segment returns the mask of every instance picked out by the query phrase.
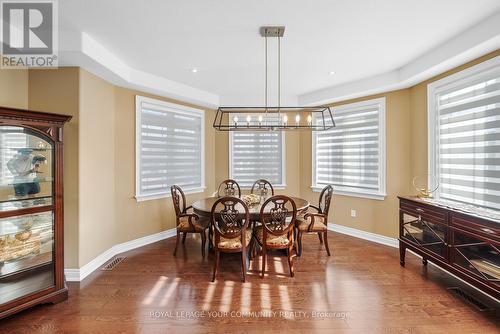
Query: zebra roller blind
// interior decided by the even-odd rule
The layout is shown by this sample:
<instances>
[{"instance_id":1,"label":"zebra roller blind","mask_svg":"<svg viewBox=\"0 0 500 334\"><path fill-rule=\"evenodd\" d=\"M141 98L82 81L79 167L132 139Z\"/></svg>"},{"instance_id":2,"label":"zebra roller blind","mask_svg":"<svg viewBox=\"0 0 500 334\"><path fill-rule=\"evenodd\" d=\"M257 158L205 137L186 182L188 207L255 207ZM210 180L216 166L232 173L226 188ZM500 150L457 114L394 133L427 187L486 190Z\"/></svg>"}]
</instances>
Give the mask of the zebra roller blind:
<instances>
[{"instance_id":1,"label":"zebra roller blind","mask_svg":"<svg viewBox=\"0 0 500 334\"><path fill-rule=\"evenodd\" d=\"M231 132L230 145L230 176L238 182L242 187L250 187L258 179L265 179L271 182L275 186L284 186L283 157L284 144L283 146L283 132L279 131L275 131L249 132L243 131L241 132Z\"/></svg>"},{"instance_id":2,"label":"zebra roller blind","mask_svg":"<svg viewBox=\"0 0 500 334\"><path fill-rule=\"evenodd\" d=\"M434 162L434 173L438 176L439 184L437 196L442 199L462 202L486 208L500 210L500 61L496 58L471 68L430 86L429 92L431 128L434 132L431 136L430 151L434 154L430 157Z\"/></svg>"},{"instance_id":3,"label":"zebra roller blind","mask_svg":"<svg viewBox=\"0 0 500 334\"><path fill-rule=\"evenodd\" d=\"M378 198L385 196L385 157L385 99L382 98L334 107L333 111L335 126L332 130L313 132L313 188L321 188L328 184L333 185L336 193L349 195ZM316 122L323 121L316 118Z\"/></svg>"},{"instance_id":4,"label":"zebra roller blind","mask_svg":"<svg viewBox=\"0 0 500 334\"><path fill-rule=\"evenodd\" d=\"M170 186L174 184L181 186L185 191L201 191L204 187L204 111L148 98L136 96L136 138L137 142L136 163L136 198L141 199L164 197L170 195Z\"/></svg>"}]
</instances>

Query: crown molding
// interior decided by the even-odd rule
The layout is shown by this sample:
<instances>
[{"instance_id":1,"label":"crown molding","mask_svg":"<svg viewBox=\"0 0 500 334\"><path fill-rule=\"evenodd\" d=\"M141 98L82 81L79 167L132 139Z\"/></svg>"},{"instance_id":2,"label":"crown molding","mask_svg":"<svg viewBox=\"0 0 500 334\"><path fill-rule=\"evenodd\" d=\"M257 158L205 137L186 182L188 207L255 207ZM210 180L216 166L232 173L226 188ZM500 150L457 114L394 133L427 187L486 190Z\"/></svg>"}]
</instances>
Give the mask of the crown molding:
<instances>
[{"instance_id":1,"label":"crown molding","mask_svg":"<svg viewBox=\"0 0 500 334\"><path fill-rule=\"evenodd\" d=\"M455 36L444 43L398 69L378 75L321 89L297 96L300 105L326 104L359 97L376 94L399 89L407 88L461 65L500 48L500 10L486 19L467 30Z\"/></svg>"},{"instance_id":2,"label":"crown molding","mask_svg":"<svg viewBox=\"0 0 500 334\"><path fill-rule=\"evenodd\" d=\"M59 52L59 62L60 66L78 66L99 77L118 86L129 88L152 94L158 95L209 108L214 109L219 106L219 96L213 93L191 87L165 78L160 76L135 69L129 66L118 57L98 42L85 32L80 33L69 31L61 31L60 35L61 41L61 48Z\"/></svg>"}]
</instances>

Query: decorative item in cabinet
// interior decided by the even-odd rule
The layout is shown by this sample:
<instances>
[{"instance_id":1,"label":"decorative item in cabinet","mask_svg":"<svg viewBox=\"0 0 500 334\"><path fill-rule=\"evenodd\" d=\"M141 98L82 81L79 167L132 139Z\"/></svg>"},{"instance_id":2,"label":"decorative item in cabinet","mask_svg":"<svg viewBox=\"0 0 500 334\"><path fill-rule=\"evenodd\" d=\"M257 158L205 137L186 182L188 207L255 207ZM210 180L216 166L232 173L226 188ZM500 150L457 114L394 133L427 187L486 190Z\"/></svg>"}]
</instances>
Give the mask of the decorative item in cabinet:
<instances>
[{"instance_id":1,"label":"decorative item in cabinet","mask_svg":"<svg viewBox=\"0 0 500 334\"><path fill-rule=\"evenodd\" d=\"M67 296L63 270L63 160L63 124L70 120L71 116L34 112L26 110L0 108L0 319L37 304L64 300Z\"/></svg>"}]
</instances>

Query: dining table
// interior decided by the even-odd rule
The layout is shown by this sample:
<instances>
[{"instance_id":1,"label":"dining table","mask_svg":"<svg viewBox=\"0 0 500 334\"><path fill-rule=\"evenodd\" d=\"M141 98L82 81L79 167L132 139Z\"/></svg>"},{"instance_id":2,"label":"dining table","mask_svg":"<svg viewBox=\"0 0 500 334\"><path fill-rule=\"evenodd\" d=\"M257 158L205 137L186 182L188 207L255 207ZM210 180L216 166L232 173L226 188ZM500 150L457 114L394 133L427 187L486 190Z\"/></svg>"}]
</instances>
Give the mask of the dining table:
<instances>
[{"instance_id":1,"label":"dining table","mask_svg":"<svg viewBox=\"0 0 500 334\"><path fill-rule=\"evenodd\" d=\"M209 218L210 217L213 204L220 198L216 197L208 197L195 201L192 205L195 214L201 217ZM251 221L256 221L260 220L260 211L264 201L253 204L248 207ZM308 201L304 199L296 197L290 197L295 202L297 214L301 212L306 210L310 205ZM244 210L239 203L234 208L243 214ZM272 205L267 205L264 214L269 213L269 211L272 207Z\"/></svg>"}]
</instances>

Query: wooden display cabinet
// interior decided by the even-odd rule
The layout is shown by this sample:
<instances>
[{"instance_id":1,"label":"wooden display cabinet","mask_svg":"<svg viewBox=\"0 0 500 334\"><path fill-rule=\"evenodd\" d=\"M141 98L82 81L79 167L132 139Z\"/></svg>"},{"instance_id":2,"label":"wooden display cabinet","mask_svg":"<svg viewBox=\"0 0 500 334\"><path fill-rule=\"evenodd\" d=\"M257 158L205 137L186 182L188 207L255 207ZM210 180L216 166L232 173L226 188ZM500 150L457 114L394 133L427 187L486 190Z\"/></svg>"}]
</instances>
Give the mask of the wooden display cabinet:
<instances>
[{"instance_id":1,"label":"wooden display cabinet","mask_svg":"<svg viewBox=\"0 0 500 334\"><path fill-rule=\"evenodd\" d=\"M67 298L67 288L65 283L63 265L63 125L72 118L67 116L0 107L0 319L40 303L57 302Z\"/></svg>"},{"instance_id":2,"label":"wooden display cabinet","mask_svg":"<svg viewBox=\"0 0 500 334\"><path fill-rule=\"evenodd\" d=\"M429 260L477 288L500 300L500 221L489 219L448 207L441 206L415 197L400 197L400 235L399 239L400 253L400 262L403 267L405 263L405 250L409 249L422 256L424 265Z\"/></svg>"}]
</instances>

